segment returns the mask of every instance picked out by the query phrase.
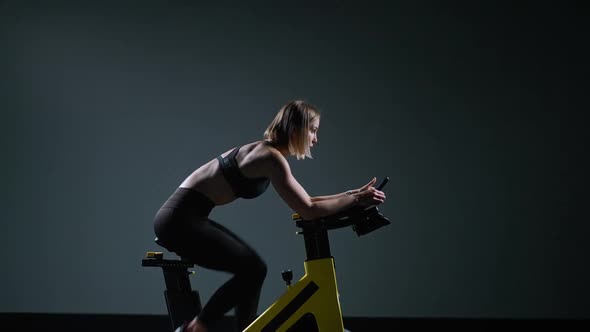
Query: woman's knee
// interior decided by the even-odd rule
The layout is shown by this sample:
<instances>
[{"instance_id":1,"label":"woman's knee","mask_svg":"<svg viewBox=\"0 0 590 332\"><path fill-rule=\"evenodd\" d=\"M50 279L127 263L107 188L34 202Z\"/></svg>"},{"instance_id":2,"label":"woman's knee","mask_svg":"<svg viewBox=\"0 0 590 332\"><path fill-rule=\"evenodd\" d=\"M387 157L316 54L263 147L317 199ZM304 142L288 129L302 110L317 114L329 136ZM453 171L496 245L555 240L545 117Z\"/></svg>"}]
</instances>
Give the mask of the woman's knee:
<instances>
[{"instance_id":1,"label":"woman's knee","mask_svg":"<svg viewBox=\"0 0 590 332\"><path fill-rule=\"evenodd\" d=\"M256 256L251 256L246 259L242 260L241 269L236 273L243 277L251 282L257 283L261 283L266 278L267 272L267 265L259 256L255 255Z\"/></svg>"},{"instance_id":2,"label":"woman's knee","mask_svg":"<svg viewBox=\"0 0 590 332\"><path fill-rule=\"evenodd\" d=\"M262 260L260 259L254 266L255 271L252 273L255 274L260 280L264 280L266 278L267 272L268 272L266 263Z\"/></svg>"}]
</instances>

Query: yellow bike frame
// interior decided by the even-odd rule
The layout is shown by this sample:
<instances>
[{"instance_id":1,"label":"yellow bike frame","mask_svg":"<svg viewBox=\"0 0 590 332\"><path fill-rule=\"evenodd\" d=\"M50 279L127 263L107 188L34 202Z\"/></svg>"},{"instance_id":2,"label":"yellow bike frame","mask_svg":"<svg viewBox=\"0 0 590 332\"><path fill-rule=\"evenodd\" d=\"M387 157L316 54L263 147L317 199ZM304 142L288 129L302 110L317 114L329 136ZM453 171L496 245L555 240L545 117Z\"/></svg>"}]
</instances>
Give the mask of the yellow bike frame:
<instances>
[{"instance_id":1,"label":"yellow bike frame","mask_svg":"<svg viewBox=\"0 0 590 332\"><path fill-rule=\"evenodd\" d=\"M358 236L367 234L390 223L388 219L378 212L376 207L366 209L352 209L344 213L316 220L308 221L304 220L297 214L293 214L292 218L296 221L297 226L303 229L297 234L303 234L304 238L307 257L304 263L305 274L295 285L289 286L286 292L242 332L344 332L344 328L335 271L334 259L331 254L328 236L328 230L351 226Z\"/></svg>"},{"instance_id":2,"label":"yellow bike frame","mask_svg":"<svg viewBox=\"0 0 590 332\"><path fill-rule=\"evenodd\" d=\"M292 286L288 286L287 291L243 331L245 332L264 332L303 331L310 332L315 331L340 332L344 331L341 309L338 297L338 292L333 257L304 261L305 274L299 281Z\"/></svg>"}]
</instances>

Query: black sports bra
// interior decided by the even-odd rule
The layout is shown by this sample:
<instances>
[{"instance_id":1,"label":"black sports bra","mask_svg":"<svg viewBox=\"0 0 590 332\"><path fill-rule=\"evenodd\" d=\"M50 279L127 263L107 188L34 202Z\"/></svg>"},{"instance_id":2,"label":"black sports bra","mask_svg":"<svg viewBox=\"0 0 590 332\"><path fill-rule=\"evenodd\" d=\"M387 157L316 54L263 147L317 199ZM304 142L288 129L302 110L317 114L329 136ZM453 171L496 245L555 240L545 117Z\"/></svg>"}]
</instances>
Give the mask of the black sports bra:
<instances>
[{"instance_id":1,"label":"black sports bra","mask_svg":"<svg viewBox=\"0 0 590 332\"><path fill-rule=\"evenodd\" d=\"M271 181L267 177L249 178L245 177L241 172L235 159L235 157L240 147L238 147L225 157L219 156L217 157L220 167L225 178L229 183L236 197L239 197L249 199L257 197L266 191Z\"/></svg>"}]
</instances>

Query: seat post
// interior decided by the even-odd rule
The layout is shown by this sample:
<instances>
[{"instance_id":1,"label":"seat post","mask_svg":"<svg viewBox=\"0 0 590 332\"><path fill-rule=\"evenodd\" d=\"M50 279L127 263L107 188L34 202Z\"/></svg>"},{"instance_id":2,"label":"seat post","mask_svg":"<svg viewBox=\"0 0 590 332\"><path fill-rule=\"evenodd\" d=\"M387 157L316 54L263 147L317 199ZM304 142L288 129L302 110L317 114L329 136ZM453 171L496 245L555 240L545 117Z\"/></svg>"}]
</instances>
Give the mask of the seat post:
<instances>
[{"instance_id":1,"label":"seat post","mask_svg":"<svg viewBox=\"0 0 590 332\"><path fill-rule=\"evenodd\" d=\"M189 278L188 277L190 273L187 269L189 267L175 266L162 266L167 291L188 292L192 290Z\"/></svg>"},{"instance_id":2,"label":"seat post","mask_svg":"<svg viewBox=\"0 0 590 332\"><path fill-rule=\"evenodd\" d=\"M200 298L198 291L192 289L188 275L195 273L187 270L195 266L193 264L182 259L178 260L173 260L163 259L163 253L148 251L145 258L142 261L142 266L147 267L158 267L162 268L166 287L164 291L164 295L168 313L173 330L184 323L190 321L201 312L202 308Z\"/></svg>"}]
</instances>

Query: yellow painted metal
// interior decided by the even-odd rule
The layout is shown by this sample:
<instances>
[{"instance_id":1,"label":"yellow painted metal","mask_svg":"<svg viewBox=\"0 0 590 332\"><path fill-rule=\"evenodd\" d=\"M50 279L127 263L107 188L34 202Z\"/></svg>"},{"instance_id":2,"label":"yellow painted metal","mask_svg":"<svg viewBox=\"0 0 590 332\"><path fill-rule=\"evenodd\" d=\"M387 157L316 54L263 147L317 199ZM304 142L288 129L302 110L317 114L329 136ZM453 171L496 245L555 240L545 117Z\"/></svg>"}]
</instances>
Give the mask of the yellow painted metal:
<instances>
[{"instance_id":1,"label":"yellow painted metal","mask_svg":"<svg viewBox=\"0 0 590 332\"><path fill-rule=\"evenodd\" d=\"M298 282L288 288L286 292L283 294L251 324L243 332L259 332L307 286L313 281L318 287L317 291L275 331L280 332L285 331L307 313L313 314L317 322L318 326L320 332L340 332L344 331L341 308L338 298L338 292L334 264L334 259L330 257L321 259L306 261L304 263L305 274Z\"/></svg>"}]
</instances>

